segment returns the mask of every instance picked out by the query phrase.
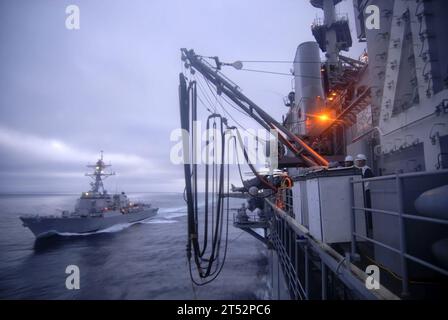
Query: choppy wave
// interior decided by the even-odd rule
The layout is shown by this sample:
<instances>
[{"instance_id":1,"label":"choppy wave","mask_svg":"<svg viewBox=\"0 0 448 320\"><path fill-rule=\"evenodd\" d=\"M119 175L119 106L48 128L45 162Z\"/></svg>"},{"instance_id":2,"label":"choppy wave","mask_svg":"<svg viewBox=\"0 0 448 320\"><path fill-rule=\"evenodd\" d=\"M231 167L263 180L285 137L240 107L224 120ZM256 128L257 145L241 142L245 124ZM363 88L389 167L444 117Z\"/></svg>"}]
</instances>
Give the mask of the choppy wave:
<instances>
[{"instance_id":1,"label":"choppy wave","mask_svg":"<svg viewBox=\"0 0 448 320\"><path fill-rule=\"evenodd\" d=\"M160 224L171 223L175 223L179 222L177 220L165 219L153 219L148 221L144 221L141 223L148 224Z\"/></svg>"},{"instance_id":2,"label":"choppy wave","mask_svg":"<svg viewBox=\"0 0 448 320\"><path fill-rule=\"evenodd\" d=\"M136 224L157 224L176 223L179 221L171 219L173 218L185 215L178 213L180 214L173 213L173 216L169 216L165 215L164 217L151 217L147 219L130 223L123 223L114 225L105 229L99 230L94 232L84 233L57 232L54 233L61 236L87 236L97 234L108 233L112 233L119 232L132 226Z\"/></svg>"},{"instance_id":3,"label":"choppy wave","mask_svg":"<svg viewBox=\"0 0 448 320\"><path fill-rule=\"evenodd\" d=\"M164 208L159 208L159 209L158 213L161 214L169 213L180 212L186 212L187 208L187 206L185 205L183 206Z\"/></svg>"},{"instance_id":4,"label":"choppy wave","mask_svg":"<svg viewBox=\"0 0 448 320\"><path fill-rule=\"evenodd\" d=\"M178 218L184 216L188 215L187 214L186 212L173 212L169 213L165 213L163 214L163 218L168 219Z\"/></svg>"},{"instance_id":5,"label":"choppy wave","mask_svg":"<svg viewBox=\"0 0 448 320\"><path fill-rule=\"evenodd\" d=\"M55 234L62 236L87 236L95 234L108 233L113 233L121 231L135 224L142 223L148 219L131 223L127 223L117 224L107 228L93 232L85 233L76 233L62 232L58 232Z\"/></svg>"},{"instance_id":6,"label":"choppy wave","mask_svg":"<svg viewBox=\"0 0 448 320\"><path fill-rule=\"evenodd\" d=\"M154 197L153 206L163 209L159 214L147 220L136 222L142 224L125 230L135 223L117 224L106 229L88 234L66 233L59 236L34 240L32 233L23 227L19 219L20 213L54 213L48 208L72 208L75 196L61 196L24 197L19 200L15 197L1 199L0 208L0 255L2 259L0 265L0 299L112 299L192 299L196 297L211 299L264 299L269 297L269 266L263 253L268 251L252 237L233 227L229 228L229 242L228 258L222 274L206 287L199 287L192 289L185 258L185 239L186 217L181 217L187 210L181 194L145 196L145 200ZM63 284L64 279L60 276L66 266L74 263L78 266L86 278L81 282L84 289L68 291ZM232 205L237 206L241 199L231 199ZM37 212L32 208L42 205L41 212ZM95 272L100 267L101 272Z\"/></svg>"}]
</instances>

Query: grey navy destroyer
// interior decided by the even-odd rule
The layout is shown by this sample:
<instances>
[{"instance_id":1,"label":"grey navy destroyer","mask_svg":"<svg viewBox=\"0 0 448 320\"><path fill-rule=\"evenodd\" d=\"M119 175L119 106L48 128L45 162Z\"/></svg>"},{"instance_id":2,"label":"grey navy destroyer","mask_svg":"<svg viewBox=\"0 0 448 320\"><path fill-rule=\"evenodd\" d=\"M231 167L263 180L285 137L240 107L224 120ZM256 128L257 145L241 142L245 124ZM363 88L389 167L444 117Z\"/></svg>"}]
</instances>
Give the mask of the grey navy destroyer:
<instances>
[{"instance_id":1,"label":"grey navy destroyer","mask_svg":"<svg viewBox=\"0 0 448 320\"><path fill-rule=\"evenodd\" d=\"M134 223L148 219L157 215L158 208L153 208L150 204L144 203L132 202L124 192L112 195L108 193L103 184L103 179L116 174L113 172L108 173L104 170L112 165L106 164L103 159L103 154L101 151L101 156L94 165L86 166L94 169L93 173L86 173L87 176L93 179L90 190L86 192L82 192L81 196L77 201L74 212L63 211L60 216L48 215L50 216L29 215L20 217L24 226L29 228L37 238L47 237L55 234L74 233L85 234L103 230L115 225L125 223Z\"/></svg>"}]
</instances>

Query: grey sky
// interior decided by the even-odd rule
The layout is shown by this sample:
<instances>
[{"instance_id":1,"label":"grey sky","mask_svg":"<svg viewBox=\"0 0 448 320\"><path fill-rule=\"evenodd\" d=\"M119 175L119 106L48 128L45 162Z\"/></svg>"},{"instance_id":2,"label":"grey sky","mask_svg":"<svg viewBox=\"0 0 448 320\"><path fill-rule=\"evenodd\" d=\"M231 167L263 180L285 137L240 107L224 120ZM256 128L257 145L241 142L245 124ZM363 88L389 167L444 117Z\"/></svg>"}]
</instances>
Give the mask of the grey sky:
<instances>
[{"instance_id":1,"label":"grey sky","mask_svg":"<svg viewBox=\"0 0 448 320\"><path fill-rule=\"evenodd\" d=\"M118 188L130 191L181 191L183 187L182 167L170 165L169 152L172 145L169 140L170 132L179 126L177 86L181 65L179 48L194 48L198 54L217 55L224 61L245 60L292 60L298 43L313 40L309 27L316 16L322 16L322 12L312 7L308 1L296 0L207 0L85 1L3 0L0 4L0 192L29 191L48 191L77 192L86 189L87 181L83 174L86 162L95 160L100 150L104 150L106 159L111 161L119 175L107 184L111 192ZM226 74L238 84L248 96L278 118L287 111L281 100L291 89L291 78L231 70L225 70ZM81 29L73 32L65 28L65 7L70 4L78 4L81 14ZM291 66L287 65L246 65L251 68L288 72ZM351 1L344 1L338 8L339 12L352 14ZM354 56L360 53L362 47L357 44ZM241 123L249 125L253 122L241 119Z\"/></svg>"}]
</instances>

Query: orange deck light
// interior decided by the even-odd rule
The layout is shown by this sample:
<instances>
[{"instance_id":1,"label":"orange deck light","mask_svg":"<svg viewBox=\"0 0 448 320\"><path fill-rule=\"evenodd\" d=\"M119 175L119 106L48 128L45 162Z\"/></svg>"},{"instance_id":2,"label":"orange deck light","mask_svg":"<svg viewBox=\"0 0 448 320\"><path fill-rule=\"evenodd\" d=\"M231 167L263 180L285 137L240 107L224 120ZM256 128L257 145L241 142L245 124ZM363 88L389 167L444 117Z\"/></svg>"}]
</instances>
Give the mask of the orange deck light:
<instances>
[{"instance_id":1,"label":"orange deck light","mask_svg":"<svg viewBox=\"0 0 448 320\"><path fill-rule=\"evenodd\" d=\"M321 121L325 122L330 120L330 118L328 114L323 113L323 114L318 115L318 119Z\"/></svg>"}]
</instances>

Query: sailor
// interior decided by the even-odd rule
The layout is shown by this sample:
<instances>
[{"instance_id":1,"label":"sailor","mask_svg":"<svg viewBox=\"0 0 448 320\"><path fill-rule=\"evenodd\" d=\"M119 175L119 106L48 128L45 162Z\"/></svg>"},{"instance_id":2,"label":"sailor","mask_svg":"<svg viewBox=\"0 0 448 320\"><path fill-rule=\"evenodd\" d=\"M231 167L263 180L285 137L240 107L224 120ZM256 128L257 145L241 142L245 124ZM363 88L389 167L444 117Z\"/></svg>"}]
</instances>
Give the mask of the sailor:
<instances>
[{"instance_id":1,"label":"sailor","mask_svg":"<svg viewBox=\"0 0 448 320\"><path fill-rule=\"evenodd\" d=\"M356 157L355 162L355 166L360 169L362 170L362 179L366 179L374 177L373 173L370 167L366 165L367 159L367 157L363 154L358 154ZM369 209L373 208L371 206L371 200L370 187L369 182L365 182L364 184L365 198L365 208ZM373 228L372 221L372 215L371 211L366 211L366 216L367 228L369 232L369 236L371 236L372 226Z\"/></svg>"},{"instance_id":2,"label":"sailor","mask_svg":"<svg viewBox=\"0 0 448 320\"><path fill-rule=\"evenodd\" d=\"M255 211L259 212L263 210L264 208L264 199L263 199L259 197L252 197L247 200L248 204L248 208L251 212L255 212Z\"/></svg>"},{"instance_id":3,"label":"sailor","mask_svg":"<svg viewBox=\"0 0 448 320\"><path fill-rule=\"evenodd\" d=\"M354 163L354 160L352 156L350 155L349 155L345 157L344 163L344 167L353 167Z\"/></svg>"},{"instance_id":4,"label":"sailor","mask_svg":"<svg viewBox=\"0 0 448 320\"><path fill-rule=\"evenodd\" d=\"M355 162L355 166L360 169L362 170L362 175L363 179L365 179L370 178L374 176L372 171L370 167L366 165L367 161L367 157L363 154L358 154L356 157ZM368 188L368 183L366 183L366 191ZM347 156L346 160L347 162L347 158L348 158Z\"/></svg>"},{"instance_id":5,"label":"sailor","mask_svg":"<svg viewBox=\"0 0 448 320\"><path fill-rule=\"evenodd\" d=\"M237 222L243 222L241 223L248 222L249 218L247 214L247 208L244 202L241 207L241 208L238 209L237 214Z\"/></svg>"}]
</instances>

